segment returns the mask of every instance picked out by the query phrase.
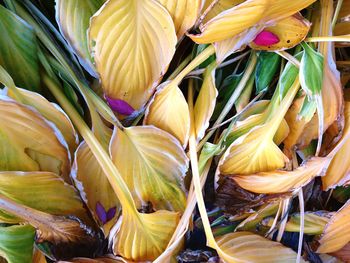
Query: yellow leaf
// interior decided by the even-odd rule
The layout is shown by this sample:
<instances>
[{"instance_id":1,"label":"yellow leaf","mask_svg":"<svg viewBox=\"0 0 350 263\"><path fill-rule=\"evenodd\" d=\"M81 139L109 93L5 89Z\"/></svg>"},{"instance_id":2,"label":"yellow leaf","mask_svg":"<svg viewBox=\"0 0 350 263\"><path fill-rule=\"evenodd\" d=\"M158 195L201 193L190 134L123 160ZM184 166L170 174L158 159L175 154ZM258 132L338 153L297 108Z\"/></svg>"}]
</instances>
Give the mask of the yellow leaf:
<instances>
[{"instance_id":1,"label":"yellow leaf","mask_svg":"<svg viewBox=\"0 0 350 263\"><path fill-rule=\"evenodd\" d=\"M225 175L234 175L239 174L243 175L271 171L284 167L288 159L274 142L273 140L276 133L283 120L286 113L300 87L299 78L296 79L292 86L278 107L270 116L271 109L267 109L268 119L263 125L256 126L253 128L246 134L235 140L228 148L225 153L221 158L217 171L218 174ZM261 114L261 118L264 118L265 112ZM270 106L274 107L274 100ZM249 123L250 126L253 123Z\"/></svg>"},{"instance_id":2,"label":"yellow leaf","mask_svg":"<svg viewBox=\"0 0 350 263\"><path fill-rule=\"evenodd\" d=\"M320 240L319 241L320 245L316 253L327 253L334 252L340 249L346 245L350 240L350 201L348 201L343 207L332 216L329 222L326 226Z\"/></svg>"},{"instance_id":3,"label":"yellow leaf","mask_svg":"<svg viewBox=\"0 0 350 263\"><path fill-rule=\"evenodd\" d=\"M275 242L255 234L248 232L236 232L234 233L227 234L217 239L217 244L220 248L222 250L219 254L223 261L228 263L241 262L268 263L278 263L282 262L285 263L289 262L291 263L295 263L297 258L297 254L293 250L282 245L281 243ZM305 262L302 258L300 262Z\"/></svg>"},{"instance_id":4,"label":"yellow leaf","mask_svg":"<svg viewBox=\"0 0 350 263\"><path fill-rule=\"evenodd\" d=\"M261 172L256 174L244 175L235 175L231 177L238 185L246 190L256 193L273 194L289 192L304 186L317 176L324 175L322 174L331 160L327 158L323 158L315 157L309 160L304 164L296 169L292 171L287 171L279 170L267 172Z\"/></svg>"},{"instance_id":5,"label":"yellow leaf","mask_svg":"<svg viewBox=\"0 0 350 263\"><path fill-rule=\"evenodd\" d=\"M153 125L171 134L177 138L185 148L188 142L189 133L190 127L190 119L188 105L186 100L183 94L177 85L172 82L166 82L161 85L155 95L145 113L144 124L147 125Z\"/></svg>"},{"instance_id":6,"label":"yellow leaf","mask_svg":"<svg viewBox=\"0 0 350 263\"><path fill-rule=\"evenodd\" d=\"M222 12L244 2L246 0L218 0L216 4L213 6L205 17L203 21L204 24ZM212 4L213 0L206 0L203 9L203 11L206 11L208 7Z\"/></svg>"},{"instance_id":7,"label":"yellow leaf","mask_svg":"<svg viewBox=\"0 0 350 263\"><path fill-rule=\"evenodd\" d=\"M316 2L316 0L296 0L292 1L288 0L273 0L268 3L268 8L266 9L266 13L263 15L265 16L263 20L264 22L271 21L277 21L288 17L298 12Z\"/></svg>"},{"instance_id":8,"label":"yellow leaf","mask_svg":"<svg viewBox=\"0 0 350 263\"><path fill-rule=\"evenodd\" d=\"M81 219L86 219L87 214L84 208L83 203L73 187L67 184L57 175L49 172L0 172L0 193L5 196L19 203L43 212L49 213L55 215L59 215L63 216L74 215ZM19 219L0 212L0 222L14 223L23 222Z\"/></svg>"},{"instance_id":9,"label":"yellow leaf","mask_svg":"<svg viewBox=\"0 0 350 263\"><path fill-rule=\"evenodd\" d=\"M254 0L248 0L234 7L223 12L216 16L205 24L200 26L201 34L197 35L189 34L190 38L197 43L201 44L210 43L221 41L235 36L258 23L262 18L267 6L267 0L261 0L258 1Z\"/></svg>"},{"instance_id":10,"label":"yellow leaf","mask_svg":"<svg viewBox=\"0 0 350 263\"><path fill-rule=\"evenodd\" d=\"M270 51L290 49L297 45L304 40L308 33L310 28L311 24L308 20L305 19L299 14L294 15L278 21L276 24L264 28L264 31L269 31L275 35L279 38L279 42L275 44L264 46L258 45L253 42L250 43L250 47L257 50L265 50Z\"/></svg>"},{"instance_id":11,"label":"yellow leaf","mask_svg":"<svg viewBox=\"0 0 350 263\"><path fill-rule=\"evenodd\" d=\"M177 35L179 39L184 35L186 31L193 27L199 15L202 5L202 0L157 0L168 10L172 17L174 22Z\"/></svg>"},{"instance_id":12,"label":"yellow leaf","mask_svg":"<svg viewBox=\"0 0 350 263\"><path fill-rule=\"evenodd\" d=\"M221 41L233 37L254 26L265 26L288 17L307 7L317 0L298 0L291 2L287 0L268 1L264 0L248 0L220 13L204 24L200 26L201 34L197 35L190 34L189 37L194 41L201 44Z\"/></svg>"},{"instance_id":13,"label":"yellow leaf","mask_svg":"<svg viewBox=\"0 0 350 263\"><path fill-rule=\"evenodd\" d=\"M262 171L272 171L276 169L283 168L288 160L286 157L273 141L273 137L268 135L269 124L264 125L253 128L250 132L233 142L221 159L218 168L221 175L240 174L250 174Z\"/></svg>"},{"instance_id":14,"label":"yellow leaf","mask_svg":"<svg viewBox=\"0 0 350 263\"><path fill-rule=\"evenodd\" d=\"M105 95L112 99L125 101L135 109L139 110L150 97L161 78L164 74L174 54L177 41L176 33L172 19L170 15L164 7L157 0L146 0L142 1L136 0L111 0L106 3L92 18L89 32L93 55L97 70L100 75Z\"/></svg>"},{"instance_id":15,"label":"yellow leaf","mask_svg":"<svg viewBox=\"0 0 350 263\"><path fill-rule=\"evenodd\" d=\"M112 160L118 169L133 195L134 199L137 203L139 208L143 204L150 202L156 210L163 209L167 209L177 211L183 211L185 206L186 200L185 194L183 188L183 179L188 167L188 160L183 149L179 143L174 137L163 131L153 126L144 126L140 127L131 127L123 130L115 129L111 142L110 149Z\"/></svg>"},{"instance_id":16,"label":"yellow leaf","mask_svg":"<svg viewBox=\"0 0 350 263\"><path fill-rule=\"evenodd\" d=\"M86 32L89 26L90 18L101 6L105 0L77 0L73 1L67 0L56 0L56 19L59 25L60 30L62 34L72 47L79 58L80 62L84 67L92 76L96 76L95 70L91 60L90 52L88 46L88 41Z\"/></svg>"},{"instance_id":17,"label":"yellow leaf","mask_svg":"<svg viewBox=\"0 0 350 263\"><path fill-rule=\"evenodd\" d=\"M46 98L37 93L22 89L17 88L17 92L21 93L21 102L26 105L30 106L37 110L41 115L49 121L54 123L58 129L59 129L68 145L70 150L71 156L73 156L73 154L78 145L78 136L69 118L64 112L58 105L54 103L50 103ZM11 89L7 91L9 96L15 99L15 95Z\"/></svg>"},{"instance_id":18,"label":"yellow leaf","mask_svg":"<svg viewBox=\"0 0 350 263\"><path fill-rule=\"evenodd\" d=\"M122 224L117 236L113 239L113 247L114 253L122 256L126 258L137 262L149 260L153 260L159 256L166 248L179 221L180 217L178 213L161 210L150 214L139 214L136 218L133 214L123 213Z\"/></svg>"},{"instance_id":19,"label":"yellow leaf","mask_svg":"<svg viewBox=\"0 0 350 263\"><path fill-rule=\"evenodd\" d=\"M13 101L7 97L0 96L0 121L1 125L0 130L0 170L5 171L46 171L55 173L63 176L69 182L69 177L70 163L68 150L66 144L61 134L55 126L50 124L40 115L36 112L25 106Z\"/></svg>"},{"instance_id":20,"label":"yellow leaf","mask_svg":"<svg viewBox=\"0 0 350 263\"><path fill-rule=\"evenodd\" d=\"M76 186L80 192L82 197L89 208L96 221L102 226L106 236L108 236L110 230L116 222L120 211L120 204L107 178L90 149L83 141L78 148L75 155L75 160L71 174ZM115 215L109 215L109 219L107 215L108 211L113 214L113 210ZM106 214L101 215L104 212ZM103 209L104 211L99 211Z\"/></svg>"},{"instance_id":21,"label":"yellow leaf","mask_svg":"<svg viewBox=\"0 0 350 263\"><path fill-rule=\"evenodd\" d=\"M347 181L349 180L350 170L350 161L348 157L350 153L350 138L348 137L350 133L350 102L345 102L345 107L344 111L345 119L345 125L341 141L338 143L343 143L342 147L336 154L332 160L327 171L325 175L322 179L323 189L326 191L337 186L343 185Z\"/></svg>"},{"instance_id":22,"label":"yellow leaf","mask_svg":"<svg viewBox=\"0 0 350 263\"><path fill-rule=\"evenodd\" d=\"M316 235L322 234L323 231L326 225L329 221L329 219L331 215L326 213L320 212L306 212L304 215L304 232L305 234ZM293 214L289 219L286 225L285 230L285 231L290 232L300 232L300 215L299 213L297 214ZM266 226L271 227L273 224L274 219L270 218L267 222L263 222L263 225Z\"/></svg>"},{"instance_id":23,"label":"yellow leaf","mask_svg":"<svg viewBox=\"0 0 350 263\"><path fill-rule=\"evenodd\" d=\"M197 136L197 140L202 139L205 134L206 129L209 127L209 122L212 115L216 104L216 99L218 94L215 83L215 75L216 63L212 63L206 70L203 77L204 77L203 83L199 94L196 101L194 108L194 121L195 131Z\"/></svg>"}]
</instances>

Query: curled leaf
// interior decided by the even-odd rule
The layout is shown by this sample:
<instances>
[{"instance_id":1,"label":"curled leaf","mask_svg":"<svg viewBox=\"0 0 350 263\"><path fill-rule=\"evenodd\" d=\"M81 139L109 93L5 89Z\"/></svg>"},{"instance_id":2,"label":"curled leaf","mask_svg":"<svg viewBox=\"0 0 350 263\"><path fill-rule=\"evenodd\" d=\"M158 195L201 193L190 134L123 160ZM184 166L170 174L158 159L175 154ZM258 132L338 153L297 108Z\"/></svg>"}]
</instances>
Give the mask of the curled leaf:
<instances>
[{"instance_id":1,"label":"curled leaf","mask_svg":"<svg viewBox=\"0 0 350 263\"><path fill-rule=\"evenodd\" d=\"M204 135L206 130L209 126L209 122L214 110L216 103L216 99L218 94L215 83L215 74L216 62L207 68L204 74L204 78L202 86L194 107L194 122L196 134L198 140L202 139Z\"/></svg>"},{"instance_id":2,"label":"curled leaf","mask_svg":"<svg viewBox=\"0 0 350 263\"><path fill-rule=\"evenodd\" d=\"M197 35L189 34L190 38L197 43L201 44L210 43L221 41L232 37L237 35L242 32L259 22L262 17L267 5L267 1L264 0L256 1L249 0L244 2L225 11L216 16L210 20L205 24L200 26L201 34Z\"/></svg>"},{"instance_id":3,"label":"curled leaf","mask_svg":"<svg viewBox=\"0 0 350 263\"><path fill-rule=\"evenodd\" d=\"M254 174L246 175L242 175L232 176L232 179L235 180L238 185L247 190L252 192L268 194L289 192L304 186L317 176L323 175L322 172L324 172L328 165L330 160L327 158L322 158L314 157L303 164L303 165L292 171L287 171L279 170L267 172L262 172Z\"/></svg>"},{"instance_id":4,"label":"curled leaf","mask_svg":"<svg viewBox=\"0 0 350 263\"><path fill-rule=\"evenodd\" d=\"M159 81L165 72L174 54L177 41L176 33L172 19L170 15L164 7L157 0L147 0L143 1L135 0L123 0L121 1L108 1L92 18L89 33L93 55L97 70L100 75L104 92L109 98L123 100L136 110L139 110L151 96Z\"/></svg>"},{"instance_id":5,"label":"curled leaf","mask_svg":"<svg viewBox=\"0 0 350 263\"><path fill-rule=\"evenodd\" d=\"M175 28L178 38L181 38L187 30L188 30L193 26L197 19L202 6L202 0L157 0L168 10L172 17L174 22Z\"/></svg>"},{"instance_id":6,"label":"curled leaf","mask_svg":"<svg viewBox=\"0 0 350 263\"><path fill-rule=\"evenodd\" d=\"M86 219L87 215L82 202L80 198L73 187L67 184L57 175L49 172L0 172L0 193L5 196L19 203L40 211L56 215L76 216L83 220ZM0 214L0 219L2 222L13 223L17 223L21 221L17 218L14 218L7 215Z\"/></svg>"},{"instance_id":7,"label":"curled leaf","mask_svg":"<svg viewBox=\"0 0 350 263\"><path fill-rule=\"evenodd\" d=\"M103 227L106 237L111 229L116 222L119 214L120 206L119 202L107 178L90 149L84 141L78 148L75 155L75 161L72 170L72 178L74 179L75 183L83 198L97 222Z\"/></svg>"},{"instance_id":8,"label":"curled leaf","mask_svg":"<svg viewBox=\"0 0 350 263\"><path fill-rule=\"evenodd\" d=\"M59 174L69 181L68 175L70 167L68 150L66 144L57 128L47 122L41 115L27 107L11 100L7 97L0 97L0 112L1 110L0 121L1 125L0 130L0 142L2 151L0 153L0 170L5 171L47 171Z\"/></svg>"},{"instance_id":9,"label":"curled leaf","mask_svg":"<svg viewBox=\"0 0 350 263\"><path fill-rule=\"evenodd\" d=\"M190 126L190 119L188 105L186 100L182 92L177 85L172 82L166 82L159 87L155 95L146 111L145 115L144 124L147 125L153 125L171 134L177 138L183 146L185 148L188 142Z\"/></svg>"},{"instance_id":10,"label":"curled leaf","mask_svg":"<svg viewBox=\"0 0 350 263\"><path fill-rule=\"evenodd\" d=\"M137 262L148 260L153 260L159 256L166 248L177 225L179 220L179 214L177 213L162 210L151 214L140 214L136 217L128 213L123 214L122 224L117 236L114 238L113 245L114 253Z\"/></svg>"},{"instance_id":11,"label":"curled leaf","mask_svg":"<svg viewBox=\"0 0 350 263\"><path fill-rule=\"evenodd\" d=\"M74 1L64 0L56 0L56 19L60 27L61 32L72 47L79 58L81 63L88 72L93 76L97 76L92 62L88 45L87 33L86 33L90 23L90 18L103 4L104 0L78 0Z\"/></svg>"},{"instance_id":12,"label":"curled leaf","mask_svg":"<svg viewBox=\"0 0 350 263\"><path fill-rule=\"evenodd\" d=\"M322 180L323 189L326 190L342 185L349 180L350 166L350 162L348 157L350 149L350 139L346 137L350 134L350 102L345 102L345 107L344 111L345 119L345 125L341 141L338 143L343 143L343 146L341 148L336 154L332 160L326 173Z\"/></svg>"},{"instance_id":13,"label":"curled leaf","mask_svg":"<svg viewBox=\"0 0 350 263\"><path fill-rule=\"evenodd\" d=\"M270 262L268 263L288 262L292 263L296 262L297 254L291 249L286 247L281 244L262 237L258 235L247 232L237 232L233 233L227 234L217 239L217 243L221 250L223 250L219 254L225 262L252 262L257 263ZM300 262L306 262L302 258Z\"/></svg>"},{"instance_id":14,"label":"curled leaf","mask_svg":"<svg viewBox=\"0 0 350 263\"><path fill-rule=\"evenodd\" d=\"M319 241L320 245L317 250L317 253L327 253L334 252L340 249L346 245L350 240L350 227L349 229L350 221L350 201L348 201L343 207L332 216L328 224L327 224Z\"/></svg>"},{"instance_id":15,"label":"curled leaf","mask_svg":"<svg viewBox=\"0 0 350 263\"><path fill-rule=\"evenodd\" d=\"M112 137L110 147L110 151L112 159L133 195L134 199L140 207L150 201L156 210L163 209L168 209L176 211L183 211L186 202L185 195L183 188L183 179L188 167L188 160L182 147L174 137L163 131L152 126L144 126L140 127L132 127L121 130L116 128Z\"/></svg>"}]
</instances>

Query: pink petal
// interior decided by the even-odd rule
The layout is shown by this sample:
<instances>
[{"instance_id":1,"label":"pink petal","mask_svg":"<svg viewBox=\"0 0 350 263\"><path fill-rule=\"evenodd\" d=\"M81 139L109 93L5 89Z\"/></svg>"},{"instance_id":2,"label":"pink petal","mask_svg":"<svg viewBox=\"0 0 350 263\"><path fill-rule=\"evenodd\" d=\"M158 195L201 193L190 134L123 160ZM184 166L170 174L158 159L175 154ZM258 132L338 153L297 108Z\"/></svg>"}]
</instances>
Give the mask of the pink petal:
<instances>
[{"instance_id":1,"label":"pink petal","mask_svg":"<svg viewBox=\"0 0 350 263\"><path fill-rule=\"evenodd\" d=\"M109 97L106 96L106 99L108 103L112 110L120 114L128 116L132 114L135 111L133 107L126 102L126 101L118 99L113 99Z\"/></svg>"},{"instance_id":2,"label":"pink petal","mask_svg":"<svg viewBox=\"0 0 350 263\"><path fill-rule=\"evenodd\" d=\"M263 31L259 33L253 41L256 45L263 46L267 46L276 44L280 42L280 41L279 37L271 32L267 31Z\"/></svg>"}]
</instances>

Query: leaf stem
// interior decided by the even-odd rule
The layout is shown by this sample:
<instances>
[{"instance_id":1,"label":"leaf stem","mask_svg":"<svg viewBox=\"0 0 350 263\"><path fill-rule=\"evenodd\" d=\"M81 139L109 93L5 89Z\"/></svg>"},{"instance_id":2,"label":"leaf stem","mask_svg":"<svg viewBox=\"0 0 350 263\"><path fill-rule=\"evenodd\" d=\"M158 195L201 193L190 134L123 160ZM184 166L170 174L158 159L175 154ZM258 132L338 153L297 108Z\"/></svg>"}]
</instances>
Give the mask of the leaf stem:
<instances>
[{"instance_id":1,"label":"leaf stem","mask_svg":"<svg viewBox=\"0 0 350 263\"><path fill-rule=\"evenodd\" d=\"M227 103L216 121L213 126L216 127L220 125L223 121L232 108L234 104L241 94L246 85L254 71L257 61L257 57L255 52L252 52L249 63L243 75L241 80ZM198 150L200 150L204 145L211 137L214 134L215 130L210 130L207 134L201 141L198 146Z\"/></svg>"},{"instance_id":2,"label":"leaf stem","mask_svg":"<svg viewBox=\"0 0 350 263\"><path fill-rule=\"evenodd\" d=\"M215 49L213 45L210 45L196 57L171 81L177 84L179 84L188 74L202 63L208 59L211 55L215 54Z\"/></svg>"},{"instance_id":3,"label":"leaf stem","mask_svg":"<svg viewBox=\"0 0 350 263\"><path fill-rule=\"evenodd\" d=\"M59 102L72 121L75 126L87 144L90 148L94 155L107 177L111 185L124 209L137 213L136 206L132 198L132 196L126 184L115 166L106 152L87 125L83 120L79 114L64 95L60 89L54 81L46 75L44 75L43 80L46 85L51 92Z\"/></svg>"},{"instance_id":4,"label":"leaf stem","mask_svg":"<svg viewBox=\"0 0 350 263\"><path fill-rule=\"evenodd\" d=\"M332 25L332 26L333 31L335 27L337 22L338 18L343 2L343 0L338 0L337 3L336 9L333 16Z\"/></svg>"},{"instance_id":5,"label":"leaf stem","mask_svg":"<svg viewBox=\"0 0 350 263\"><path fill-rule=\"evenodd\" d=\"M305 39L304 41L307 42L349 42L350 40L350 34L348 35L332 36L328 36L310 37Z\"/></svg>"}]
</instances>

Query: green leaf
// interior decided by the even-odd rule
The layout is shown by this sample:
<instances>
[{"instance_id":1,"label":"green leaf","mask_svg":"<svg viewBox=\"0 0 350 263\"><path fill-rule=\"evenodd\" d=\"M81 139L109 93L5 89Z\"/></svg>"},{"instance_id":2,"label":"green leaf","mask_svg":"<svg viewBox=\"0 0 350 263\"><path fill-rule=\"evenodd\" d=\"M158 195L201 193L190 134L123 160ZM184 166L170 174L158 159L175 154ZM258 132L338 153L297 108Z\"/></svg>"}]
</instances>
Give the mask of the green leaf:
<instances>
[{"instance_id":1,"label":"green leaf","mask_svg":"<svg viewBox=\"0 0 350 263\"><path fill-rule=\"evenodd\" d=\"M309 122L313 118L316 111L317 105L315 101L316 100L310 100L308 96L306 96L302 107L300 111L299 116L305 119L306 122Z\"/></svg>"},{"instance_id":2,"label":"green leaf","mask_svg":"<svg viewBox=\"0 0 350 263\"><path fill-rule=\"evenodd\" d=\"M98 76L95 71L90 54L88 46L87 31L89 27L90 21L90 17L101 7L105 0L56 0L56 19L60 27L61 32L72 47L79 58L80 62L85 69L93 76Z\"/></svg>"},{"instance_id":3,"label":"green leaf","mask_svg":"<svg viewBox=\"0 0 350 263\"><path fill-rule=\"evenodd\" d=\"M0 227L0 255L6 259L8 263L32 263L33 251L34 240L35 234L35 230L32 226L28 225L14 225L16 226Z\"/></svg>"},{"instance_id":4,"label":"green leaf","mask_svg":"<svg viewBox=\"0 0 350 263\"><path fill-rule=\"evenodd\" d=\"M73 215L78 217L83 220L87 217L83 203L73 187L67 184L58 176L52 173L46 172L19 172L0 172L0 194L1 194L19 203L43 212L46 212L55 215ZM0 213L0 221L8 223L18 223L22 220L7 215L3 213Z\"/></svg>"},{"instance_id":5,"label":"green leaf","mask_svg":"<svg viewBox=\"0 0 350 263\"><path fill-rule=\"evenodd\" d=\"M272 81L274 76L276 73L281 61L281 59L279 55L273 52L266 52L264 51L259 54L258 58L257 67L255 73L256 92L257 94L267 90Z\"/></svg>"},{"instance_id":6,"label":"green leaf","mask_svg":"<svg viewBox=\"0 0 350 263\"><path fill-rule=\"evenodd\" d=\"M1 34L0 43L1 48L0 51L0 63L9 73L14 79L17 86L34 91L40 91L39 61L37 54L37 44L34 32L28 24L16 15L4 7L0 5L0 30Z\"/></svg>"},{"instance_id":7,"label":"green leaf","mask_svg":"<svg viewBox=\"0 0 350 263\"><path fill-rule=\"evenodd\" d=\"M323 83L323 78L324 60L323 55L317 52L306 43L302 43L303 49L304 47L304 52L301 60L300 69L300 82L303 89L309 97L310 96L320 94L322 89Z\"/></svg>"},{"instance_id":8,"label":"green leaf","mask_svg":"<svg viewBox=\"0 0 350 263\"><path fill-rule=\"evenodd\" d=\"M283 71L278 84L280 93L280 99L284 99L283 98L295 81L296 78L299 72L299 69L291 63L289 61ZM300 60L302 56L303 53L301 52L296 55L295 56L296 59Z\"/></svg>"}]
</instances>

